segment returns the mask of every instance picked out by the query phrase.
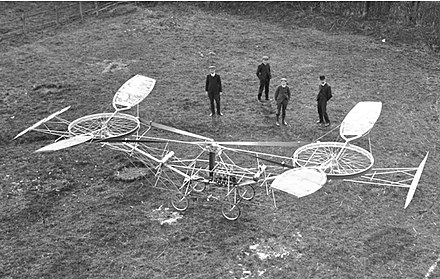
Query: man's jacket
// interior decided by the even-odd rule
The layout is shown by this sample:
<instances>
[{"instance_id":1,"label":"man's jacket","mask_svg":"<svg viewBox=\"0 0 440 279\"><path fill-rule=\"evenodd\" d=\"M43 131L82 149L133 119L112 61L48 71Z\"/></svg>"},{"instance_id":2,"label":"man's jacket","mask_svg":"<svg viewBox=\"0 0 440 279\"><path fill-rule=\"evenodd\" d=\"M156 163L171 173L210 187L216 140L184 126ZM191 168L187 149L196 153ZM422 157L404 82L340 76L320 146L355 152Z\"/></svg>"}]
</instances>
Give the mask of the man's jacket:
<instances>
[{"instance_id":1,"label":"man's jacket","mask_svg":"<svg viewBox=\"0 0 440 279\"><path fill-rule=\"evenodd\" d=\"M331 99L332 97L331 87L326 83L324 84L326 85L319 85L319 92L317 96L317 101L327 101Z\"/></svg>"},{"instance_id":2,"label":"man's jacket","mask_svg":"<svg viewBox=\"0 0 440 279\"><path fill-rule=\"evenodd\" d=\"M256 74L259 79L265 81L263 80L267 80L271 79L271 72L269 63L266 64L262 63L258 66Z\"/></svg>"},{"instance_id":3,"label":"man's jacket","mask_svg":"<svg viewBox=\"0 0 440 279\"><path fill-rule=\"evenodd\" d=\"M221 91L222 93L222 87L221 80L220 76L216 74L213 76L210 75L212 74L208 74L206 78L206 82L205 91L207 91L209 95L210 94L219 94Z\"/></svg>"}]
</instances>

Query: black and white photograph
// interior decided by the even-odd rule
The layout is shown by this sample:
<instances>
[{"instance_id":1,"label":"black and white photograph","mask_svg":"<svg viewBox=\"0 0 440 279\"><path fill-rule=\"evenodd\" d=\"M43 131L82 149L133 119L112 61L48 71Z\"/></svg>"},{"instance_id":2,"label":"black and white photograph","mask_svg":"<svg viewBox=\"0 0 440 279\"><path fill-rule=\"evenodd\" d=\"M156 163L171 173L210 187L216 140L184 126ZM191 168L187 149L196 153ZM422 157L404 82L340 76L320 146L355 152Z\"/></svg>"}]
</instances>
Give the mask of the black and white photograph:
<instances>
[{"instance_id":1,"label":"black and white photograph","mask_svg":"<svg viewBox=\"0 0 440 279\"><path fill-rule=\"evenodd\" d=\"M334 279L440 279L440 1L21 1L0 1L0 279L68 278L229 279Z\"/></svg>"}]
</instances>

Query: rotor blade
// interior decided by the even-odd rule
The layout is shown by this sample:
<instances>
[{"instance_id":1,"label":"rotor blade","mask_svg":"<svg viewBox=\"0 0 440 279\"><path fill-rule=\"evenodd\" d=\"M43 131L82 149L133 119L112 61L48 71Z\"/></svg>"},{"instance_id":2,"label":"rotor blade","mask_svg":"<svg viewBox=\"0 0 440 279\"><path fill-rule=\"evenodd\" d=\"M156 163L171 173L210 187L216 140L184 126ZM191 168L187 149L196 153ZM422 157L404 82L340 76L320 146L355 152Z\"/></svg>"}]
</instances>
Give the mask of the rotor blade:
<instances>
[{"instance_id":1,"label":"rotor blade","mask_svg":"<svg viewBox=\"0 0 440 279\"><path fill-rule=\"evenodd\" d=\"M213 141L213 139L202 136L189 132L175 128L161 124L153 122L150 122L150 125L157 128L169 131L175 133L183 135L200 139L208 141Z\"/></svg>"},{"instance_id":2,"label":"rotor blade","mask_svg":"<svg viewBox=\"0 0 440 279\"><path fill-rule=\"evenodd\" d=\"M66 139L50 144L39 149L34 152L44 152L55 151L81 144L91 140L95 137L94 136L89 134L84 134L86 135L79 135Z\"/></svg>"},{"instance_id":3,"label":"rotor blade","mask_svg":"<svg viewBox=\"0 0 440 279\"><path fill-rule=\"evenodd\" d=\"M309 195L315 192L321 188L326 183L327 179L326 174L321 170L314 168L296 168L285 172L275 178L271 185L272 188L280 190L293 195L299 198Z\"/></svg>"},{"instance_id":4,"label":"rotor blade","mask_svg":"<svg viewBox=\"0 0 440 279\"><path fill-rule=\"evenodd\" d=\"M14 140L32 130L36 128L46 122L50 120L60 114L64 112L70 108L70 106L68 106L54 113L39 121L33 125L24 130L15 136L13 139Z\"/></svg>"},{"instance_id":5,"label":"rotor blade","mask_svg":"<svg viewBox=\"0 0 440 279\"><path fill-rule=\"evenodd\" d=\"M340 129L340 135L343 139L347 141L351 141L363 136L369 133L378 119L380 115L382 108L382 102L359 102L353 107L345 117L341 124Z\"/></svg>"},{"instance_id":6,"label":"rotor blade","mask_svg":"<svg viewBox=\"0 0 440 279\"><path fill-rule=\"evenodd\" d=\"M113 106L116 111L126 110L131 108L138 104L149 95L155 86L156 80L148 77L137 74L125 82L118 90L114 96L113 101Z\"/></svg>"},{"instance_id":7,"label":"rotor blade","mask_svg":"<svg viewBox=\"0 0 440 279\"><path fill-rule=\"evenodd\" d=\"M407 196L404 208L406 209L407 207L410 203L414 195L418 184L422 173L429 154L429 152L428 152L423 160L420 164L415 174L409 190Z\"/></svg>"},{"instance_id":8,"label":"rotor blade","mask_svg":"<svg viewBox=\"0 0 440 279\"><path fill-rule=\"evenodd\" d=\"M300 141L294 142L257 142L233 141L228 142L216 141L215 143L222 145L226 145L243 146L266 146L273 147L277 146L282 147L297 147L301 145L302 145Z\"/></svg>"}]
</instances>

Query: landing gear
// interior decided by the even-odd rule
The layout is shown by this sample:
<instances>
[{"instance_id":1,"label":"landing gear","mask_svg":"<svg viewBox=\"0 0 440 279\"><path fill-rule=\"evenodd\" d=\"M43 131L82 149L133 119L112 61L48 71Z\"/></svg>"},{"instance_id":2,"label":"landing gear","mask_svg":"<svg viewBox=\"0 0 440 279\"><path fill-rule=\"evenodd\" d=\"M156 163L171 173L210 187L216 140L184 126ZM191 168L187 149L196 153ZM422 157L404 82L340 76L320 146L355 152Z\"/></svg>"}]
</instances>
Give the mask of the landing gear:
<instances>
[{"instance_id":1,"label":"landing gear","mask_svg":"<svg viewBox=\"0 0 440 279\"><path fill-rule=\"evenodd\" d=\"M179 211L184 211L188 208L189 204L189 201L187 197L183 194L179 192L175 193L171 196L171 203L174 208Z\"/></svg>"}]
</instances>

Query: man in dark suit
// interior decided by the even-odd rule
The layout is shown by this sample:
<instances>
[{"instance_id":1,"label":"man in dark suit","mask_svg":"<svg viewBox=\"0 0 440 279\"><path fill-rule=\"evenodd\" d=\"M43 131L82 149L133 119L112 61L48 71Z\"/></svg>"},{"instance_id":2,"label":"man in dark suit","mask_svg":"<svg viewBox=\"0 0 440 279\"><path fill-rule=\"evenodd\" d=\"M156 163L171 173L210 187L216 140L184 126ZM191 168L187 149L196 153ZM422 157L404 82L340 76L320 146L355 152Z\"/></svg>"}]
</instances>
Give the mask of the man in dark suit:
<instances>
[{"instance_id":1,"label":"man in dark suit","mask_svg":"<svg viewBox=\"0 0 440 279\"><path fill-rule=\"evenodd\" d=\"M263 62L258 66L256 74L260 81L260 84L258 94L258 101L262 102L261 101L261 100L263 89L265 90L265 97L266 101L270 101L269 96L269 86L271 77L271 73L270 66L268 62L269 59L268 56L263 56Z\"/></svg>"},{"instance_id":2,"label":"man in dark suit","mask_svg":"<svg viewBox=\"0 0 440 279\"><path fill-rule=\"evenodd\" d=\"M319 117L319 121L316 123L326 127L330 125L330 121L327 112L326 107L327 109L327 103L332 97L331 87L327 84L325 76L321 75L323 76L319 76L321 83L319 86L319 92L317 96L317 106Z\"/></svg>"},{"instance_id":3,"label":"man in dark suit","mask_svg":"<svg viewBox=\"0 0 440 279\"><path fill-rule=\"evenodd\" d=\"M206 83L205 90L210 100L211 112L210 116L214 116L215 114L215 107L214 102L215 100L218 115L221 116L223 115L220 110L220 96L222 93L222 88L221 79L219 75L215 73L215 66L210 66L209 68L210 74L207 75L206 79Z\"/></svg>"},{"instance_id":4,"label":"man in dark suit","mask_svg":"<svg viewBox=\"0 0 440 279\"><path fill-rule=\"evenodd\" d=\"M283 125L288 125L286 121L285 120L286 114L286 110L288 103L291 98L291 95L289 87L287 85L287 79L285 78L281 78L280 83L281 81L281 85L277 87L277 88L275 92L274 98L277 104L276 123L277 126L280 126L279 121L280 112L282 112L282 121Z\"/></svg>"}]
</instances>

